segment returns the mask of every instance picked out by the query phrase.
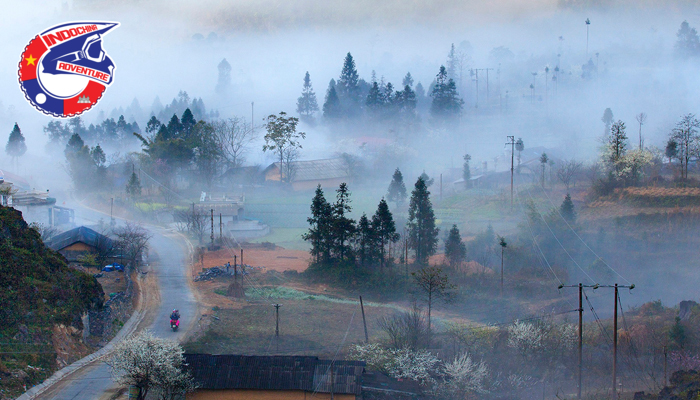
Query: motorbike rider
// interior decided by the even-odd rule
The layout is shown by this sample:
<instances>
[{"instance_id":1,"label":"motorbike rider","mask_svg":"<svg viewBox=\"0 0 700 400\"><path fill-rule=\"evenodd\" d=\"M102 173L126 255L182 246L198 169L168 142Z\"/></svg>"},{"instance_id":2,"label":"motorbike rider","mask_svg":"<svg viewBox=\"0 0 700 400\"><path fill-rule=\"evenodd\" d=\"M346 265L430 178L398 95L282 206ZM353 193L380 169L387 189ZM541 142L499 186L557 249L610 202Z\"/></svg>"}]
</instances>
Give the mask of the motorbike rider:
<instances>
[{"instance_id":1,"label":"motorbike rider","mask_svg":"<svg viewBox=\"0 0 700 400\"><path fill-rule=\"evenodd\" d=\"M176 321L176 325L177 323L179 326L179 322L180 314L178 309L174 309L170 316L171 321Z\"/></svg>"}]
</instances>

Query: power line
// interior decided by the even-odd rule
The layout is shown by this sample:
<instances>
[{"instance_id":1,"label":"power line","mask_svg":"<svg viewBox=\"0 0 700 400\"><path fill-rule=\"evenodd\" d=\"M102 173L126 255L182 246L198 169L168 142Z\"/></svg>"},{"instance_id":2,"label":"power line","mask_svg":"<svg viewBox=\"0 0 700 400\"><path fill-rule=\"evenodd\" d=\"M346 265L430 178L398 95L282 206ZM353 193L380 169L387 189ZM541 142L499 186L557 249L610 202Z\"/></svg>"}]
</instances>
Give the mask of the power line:
<instances>
[{"instance_id":1,"label":"power line","mask_svg":"<svg viewBox=\"0 0 700 400\"><path fill-rule=\"evenodd\" d=\"M614 269L585 242L573 228L569 223L566 218L563 217L558 207L554 204L542 185L538 185L547 198L550 203L556 211L557 213L569 228L575 235L584 245L587 249L591 251L595 256L598 259L613 272L626 282L631 284L631 282L625 278Z\"/></svg>"},{"instance_id":2,"label":"power line","mask_svg":"<svg viewBox=\"0 0 700 400\"><path fill-rule=\"evenodd\" d=\"M526 190L531 200L532 200L534 209L538 213L552 235L562 249L575 265L589 280L595 284L596 282L578 263L570 254L553 231L544 217L544 215L539 211L537 207L534 203L534 199L526 184L525 186Z\"/></svg>"}]
</instances>

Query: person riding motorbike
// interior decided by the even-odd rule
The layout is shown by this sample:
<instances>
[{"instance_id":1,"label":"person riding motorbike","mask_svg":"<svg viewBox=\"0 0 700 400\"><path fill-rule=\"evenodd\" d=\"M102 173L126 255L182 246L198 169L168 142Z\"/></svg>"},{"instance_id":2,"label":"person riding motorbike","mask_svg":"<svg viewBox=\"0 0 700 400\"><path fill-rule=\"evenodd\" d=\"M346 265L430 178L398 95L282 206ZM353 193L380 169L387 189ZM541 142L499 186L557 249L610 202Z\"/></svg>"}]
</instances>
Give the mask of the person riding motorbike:
<instances>
[{"instance_id":1,"label":"person riding motorbike","mask_svg":"<svg viewBox=\"0 0 700 400\"><path fill-rule=\"evenodd\" d=\"M178 309L174 309L170 316L171 324L172 325L173 323L177 326L179 327L179 322L180 314Z\"/></svg>"}]
</instances>

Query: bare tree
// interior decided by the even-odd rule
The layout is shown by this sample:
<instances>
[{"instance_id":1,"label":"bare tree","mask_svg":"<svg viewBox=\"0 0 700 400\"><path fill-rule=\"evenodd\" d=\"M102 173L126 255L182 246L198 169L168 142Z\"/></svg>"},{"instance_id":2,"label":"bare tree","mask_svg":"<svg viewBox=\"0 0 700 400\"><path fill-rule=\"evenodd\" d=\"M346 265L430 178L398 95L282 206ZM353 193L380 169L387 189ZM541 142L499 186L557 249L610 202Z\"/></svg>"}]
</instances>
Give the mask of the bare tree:
<instances>
[{"instance_id":1,"label":"bare tree","mask_svg":"<svg viewBox=\"0 0 700 400\"><path fill-rule=\"evenodd\" d=\"M388 335L394 348L398 349L407 348L414 350L421 348L427 341L428 330L427 323L423 314L415 303L412 309L407 312L396 313L390 316L381 317L378 321L378 327Z\"/></svg>"},{"instance_id":2,"label":"bare tree","mask_svg":"<svg viewBox=\"0 0 700 400\"><path fill-rule=\"evenodd\" d=\"M575 179L582 168L583 164L574 160L567 160L569 161L564 161L562 165L557 169L556 174L559 179L566 187L568 193L570 185L572 181L575 187Z\"/></svg>"},{"instance_id":3,"label":"bare tree","mask_svg":"<svg viewBox=\"0 0 700 400\"><path fill-rule=\"evenodd\" d=\"M416 284L424 296L425 296L428 307L428 334L431 330L431 313L433 302L438 299L446 300L449 294L448 292L452 287L446 274L438 267L426 267L416 272L412 273Z\"/></svg>"},{"instance_id":4,"label":"bare tree","mask_svg":"<svg viewBox=\"0 0 700 400\"><path fill-rule=\"evenodd\" d=\"M117 247L121 252L122 256L130 263L133 268L139 268L141 259L144 252L147 251L149 239L152 237L148 231L140 225L129 222L127 222L125 226L119 227L114 230L114 233L117 238Z\"/></svg>"},{"instance_id":5,"label":"bare tree","mask_svg":"<svg viewBox=\"0 0 700 400\"><path fill-rule=\"evenodd\" d=\"M196 388L195 382L189 373L183 370L184 362L183 349L176 341L155 337L150 331L145 331L135 336L125 340L116 345L114 350L106 363L111 367L111 371L114 381L121 385L132 385L139 388L138 399L144 399L151 393L155 393L159 399L171 399L192 391Z\"/></svg>"},{"instance_id":6,"label":"bare tree","mask_svg":"<svg viewBox=\"0 0 700 400\"><path fill-rule=\"evenodd\" d=\"M218 121L213 123L215 138L225 159L230 168L236 168L242 166L245 161L245 154L247 150L247 146L256 139L251 125L247 125L242 118L236 117Z\"/></svg>"},{"instance_id":7,"label":"bare tree","mask_svg":"<svg viewBox=\"0 0 700 400\"><path fill-rule=\"evenodd\" d=\"M40 235L43 242L47 242L53 238L58 232L57 228L47 224L32 222L30 225L30 227L37 231Z\"/></svg>"},{"instance_id":8,"label":"bare tree","mask_svg":"<svg viewBox=\"0 0 700 400\"><path fill-rule=\"evenodd\" d=\"M687 114L677 123L670 136L677 144L677 157L680 161L681 165L681 178L687 179L688 175L688 165L691 157L698 154L700 137L698 135L698 130L700 127L700 121L696 119L694 114Z\"/></svg>"},{"instance_id":9,"label":"bare tree","mask_svg":"<svg viewBox=\"0 0 700 400\"><path fill-rule=\"evenodd\" d=\"M636 119L639 124L639 149L643 149L642 132L642 127L646 122L647 118L647 114L643 112L639 113L641 114L636 115Z\"/></svg>"},{"instance_id":10,"label":"bare tree","mask_svg":"<svg viewBox=\"0 0 700 400\"><path fill-rule=\"evenodd\" d=\"M182 231L186 230L188 233L197 237L201 244L209 224L210 215L200 208L195 208L194 203L191 208L178 210L174 213L174 218L178 228L178 230Z\"/></svg>"}]
</instances>

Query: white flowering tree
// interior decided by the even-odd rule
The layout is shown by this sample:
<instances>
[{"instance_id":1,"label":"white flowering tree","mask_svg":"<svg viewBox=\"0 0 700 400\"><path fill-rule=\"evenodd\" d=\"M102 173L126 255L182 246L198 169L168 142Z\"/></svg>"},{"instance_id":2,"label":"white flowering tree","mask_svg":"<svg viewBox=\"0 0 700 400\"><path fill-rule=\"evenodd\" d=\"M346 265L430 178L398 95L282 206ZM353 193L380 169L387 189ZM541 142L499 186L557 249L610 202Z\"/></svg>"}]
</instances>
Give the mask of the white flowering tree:
<instances>
[{"instance_id":1,"label":"white flowering tree","mask_svg":"<svg viewBox=\"0 0 700 400\"><path fill-rule=\"evenodd\" d=\"M118 344L113 352L106 362L111 368L113 380L120 385L133 385L140 389L138 399L145 399L150 392L158 398L163 400L192 391L195 387L194 381L190 375L182 370L184 360L182 347L175 341L155 337L150 331L143 332Z\"/></svg>"},{"instance_id":2,"label":"white flowering tree","mask_svg":"<svg viewBox=\"0 0 700 400\"><path fill-rule=\"evenodd\" d=\"M436 386L436 392L442 397L452 399L464 399L473 394L487 394L489 391L487 387L487 380L489 376L489 370L487 366L483 361L475 362L468 353L464 353L450 362L445 364L443 368L444 376L443 380L440 384Z\"/></svg>"},{"instance_id":3,"label":"white flowering tree","mask_svg":"<svg viewBox=\"0 0 700 400\"><path fill-rule=\"evenodd\" d=\"M436 382L434 377L440 373L440 360L434 355L428 351L424 350L419 350L415 351L407 348L399 349L387 349L378 344L358 344L351 348L350 359L366 361L368 369L380 371L385 373L392 377L400 379L408 379L416 381L423 385L430 385Z\"/></svg>"}]
</instances>

